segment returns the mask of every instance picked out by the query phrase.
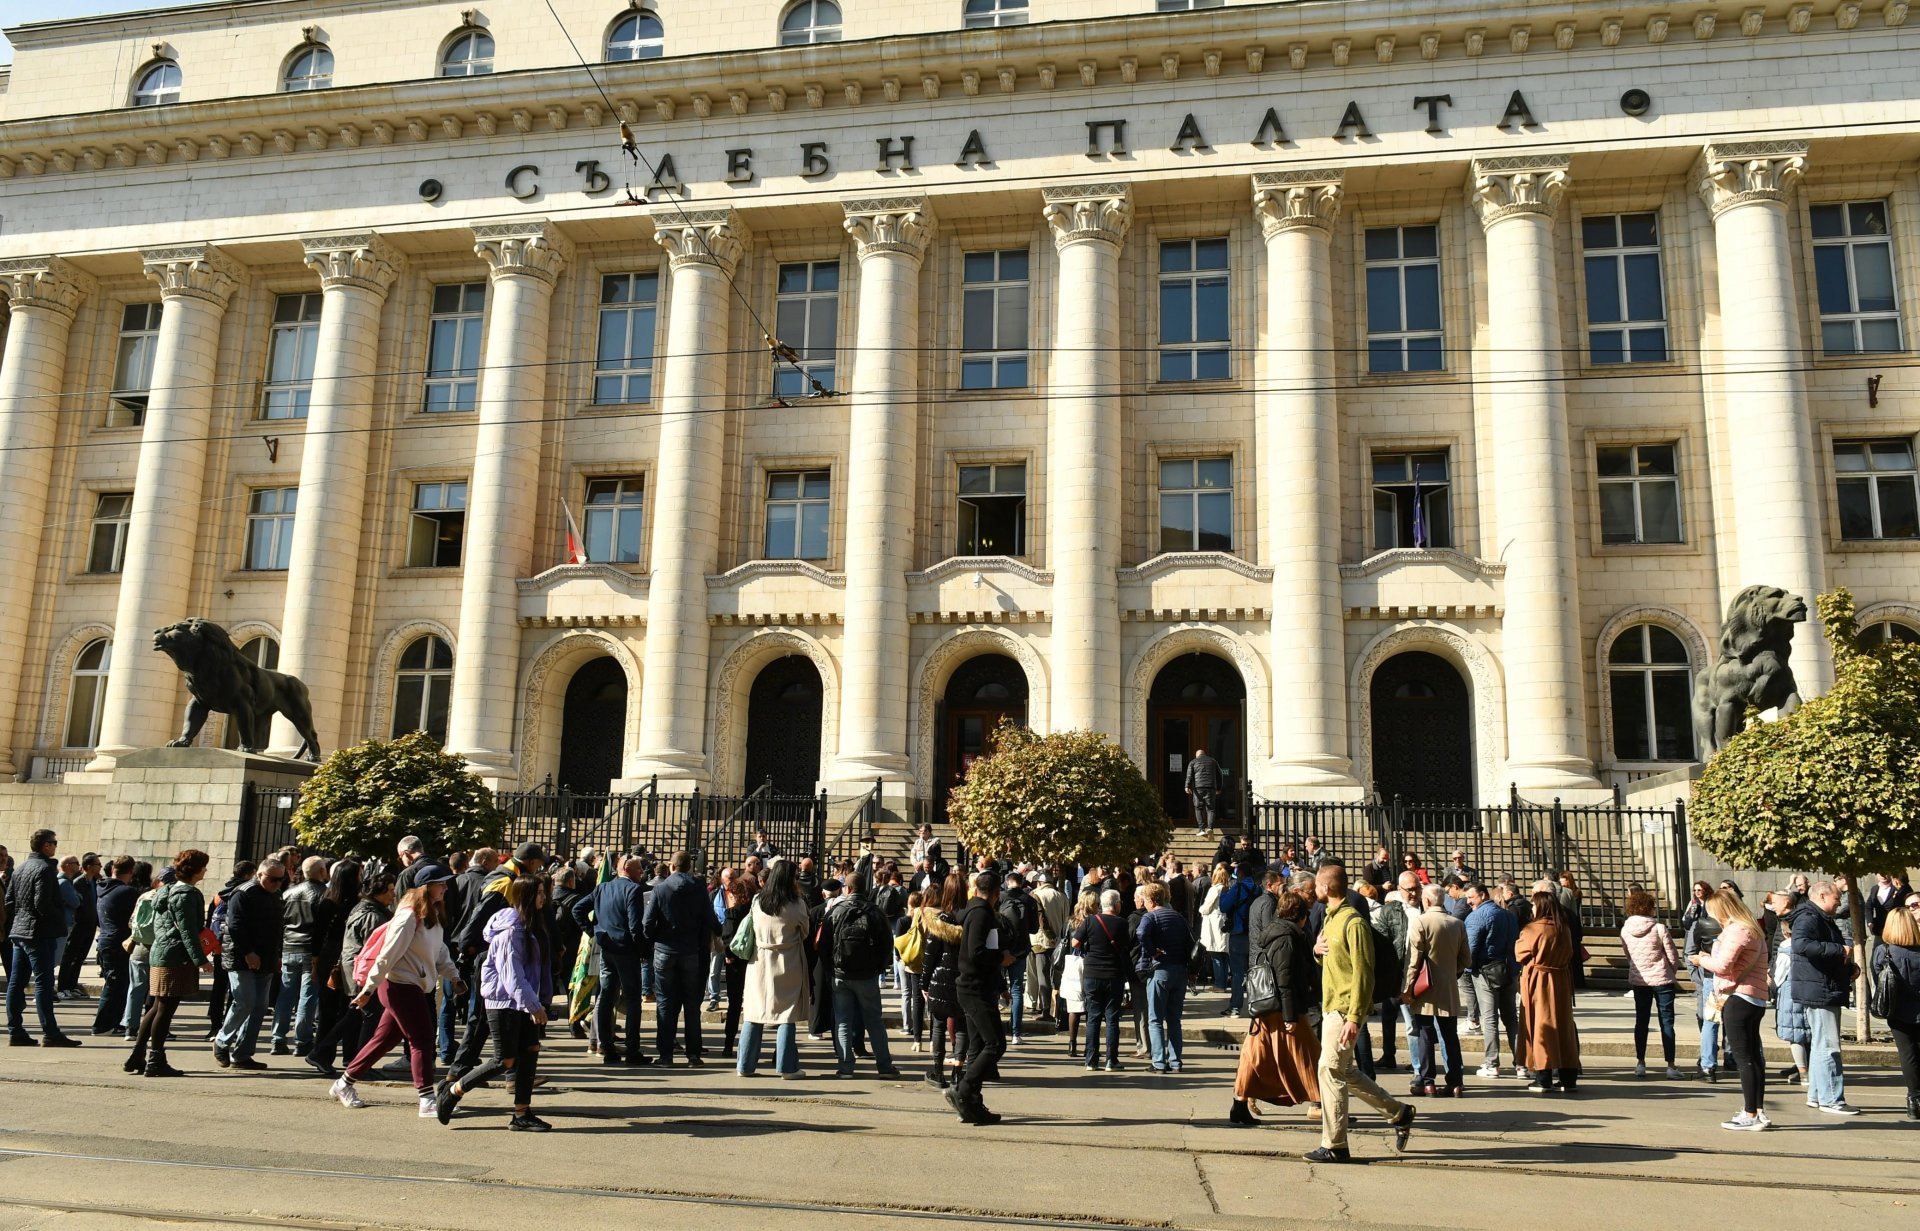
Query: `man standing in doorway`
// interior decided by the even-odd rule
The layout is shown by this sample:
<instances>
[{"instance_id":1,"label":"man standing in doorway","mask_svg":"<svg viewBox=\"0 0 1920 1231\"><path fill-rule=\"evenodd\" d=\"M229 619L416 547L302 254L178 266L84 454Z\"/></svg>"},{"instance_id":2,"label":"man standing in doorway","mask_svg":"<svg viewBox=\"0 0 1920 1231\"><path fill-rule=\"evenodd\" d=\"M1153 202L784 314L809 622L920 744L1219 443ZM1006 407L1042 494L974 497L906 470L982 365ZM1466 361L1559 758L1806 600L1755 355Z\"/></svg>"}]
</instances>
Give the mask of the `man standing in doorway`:
<instances>
[{"instance_id":1,"label":"man standing in doorway","mask_svg":"<svg viewBox=\"0 0 1920 1231\"><path fill-rule=\"evenodd\" d=\"M1314 950L1323 965L1321 1045L1318 1074L1322 1098L1322 1144L1304 1158L1313 1163L1351 1163L1347 1140L1349 1096L1354 1093L1383 1114L1395 1132L1395 1149L1404 1149L1414 1123L1414 1109L1391 1098L1379 1086L1356 1070L1353 1056L1362 1025L1374 1006L1374 943L1368 923L1348 902L1345 866L1336 861L1323 866L1316 875L1317 893L1328 906L1324 924Z\"/></svg>"},{"instance_id":2,"label":"man standing in doorway","mask_svg":"<svg viewBox=\"0 0 1920 1231\"><path fill-rule=\"evenodd\" d=\"M1221 768L1218 761L1202 749L1196 749L1186 768L1185 791L1192 799L1196 825L1201 835L1210 834L1214 828L1217 798L1221 780Z\"/></svg>"}]
</instances>

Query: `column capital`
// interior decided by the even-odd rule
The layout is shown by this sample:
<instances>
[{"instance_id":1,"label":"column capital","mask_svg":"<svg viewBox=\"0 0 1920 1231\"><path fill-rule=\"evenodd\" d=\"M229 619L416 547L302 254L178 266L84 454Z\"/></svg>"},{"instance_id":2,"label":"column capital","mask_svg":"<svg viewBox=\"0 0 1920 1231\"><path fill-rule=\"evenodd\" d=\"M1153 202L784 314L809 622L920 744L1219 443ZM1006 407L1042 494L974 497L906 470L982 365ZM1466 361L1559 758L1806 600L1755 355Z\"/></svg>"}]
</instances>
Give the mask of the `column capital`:
<instances>
[{"instance_id":1,"label":"column capital","mask_svg":"<svg viewBox=\"0 0 1920 1231\"><path fill-rule=\"evenodd\" d=\"M1299 169L1277 172L1256 173L1253 178L1253 204L1265 238L1270 239L1285 231L1306 227L1330 235L1340 210L1343 196L1343 172L1338 169Z\"/></svg>"},{"instance_id":2,"label":"column capital","mask_svg":"<svg viewBox=\"0 0 1920 1231\"><path fill-rule=\"evenodd\" d=\"M1522 155L1473 160L1469 195L1484 227L1489 228L1511 216L1536 215L1551 219L1556 215L1559 202L1570 182L1570 160L1564 155Z\"/></svg>"},{"instance_id":3,"label":"column capital","mask_svg":"<svg viewBox=\"0 0 1920 1231\"><path fill-rule=\"evenodd\" d=\"M845 202L844 228L855 240L859 258L886 253L905 255L917 262L923 258L935 229L935 223L926 198L920 195L860 198Z\"/></svg>"},{"instance_id":4,"label":"column capital","mask_svg":"<svg viewBox=\"0 0 1920 1231\"><path fill-rule=\"evenodd\" d=\"M182 298L200 299L224 309L245 275L244 267L215 247L204 243L143 250L140 254L144 273L160 287L163 299Z\"/></svg>"},{"instance_id":5,"label":"column capital","mask_svg":"<svg viewBox=\"0 0 1920 1231\"><path fill-rule=\"evenodd\" d=\"M1751 203L1784 203L1794 183L1804 175L1809 144L1801 139L1714 144L1702 149L1697 190L1716 218L1728 209Z\"/></svg>"},{"instance_id":6,"label":"column capital","mask_svg":"<svg viewBox=\"0 0 1920 1231\"><path fill-rule=\"evenodd\" d=\"M552 285L574 252L574 245L547 219L528 219L509 223L487 224L473 227L474 251L489 263L491 277L528 276Z\"/></svg>"},{"instance_id":7,"label":"column capital","mask_svg":"<svg viewBox=\"0 0 1920 1231\"><path fill-rule=\"evenodd\" d=\"M749 245L750 232L732 208L673 211L654 218L654 241L668 253L670 268L676 270L693 265L711 266L730 277Z\"/></svg>"},{"instance_id":8,"label":"column capital","mask_svg":"<svg viewBox=\"0 0 1920 1231\"><path fill-rule=\"evenodd\" d=\"M363 289L382 297L386 295L404 267L404 258L382 237L372 232L303 236L304 263L320 276L323 290L341 286Z\"/></svg>"},{"instance_id":9,"label":"column capital","mask_svg":"<svg viewBox=\"0 0 1920 1231\"><path fill-rule=\"evenodd\" d=\"M95 279L63 258L54 256L0 259L0 294L13 310L37 308L59 313L68 317L74 316L82 299L94 293L98 286Z\"/></svg>"},{"instance_id":10,"label":"column capital","mask_svg":"<svg viewBox=\"0 0 1920 1231\"><path fill-rule=\"evenodd\" d=\"M1043 216L1052 229L1057 249L1079 242L1103 242L1117 247L1124 239L1130 224L1132 215L1128 184L1109 182L1048 187L1043 189Z\"/></svg>"}]
</instances>

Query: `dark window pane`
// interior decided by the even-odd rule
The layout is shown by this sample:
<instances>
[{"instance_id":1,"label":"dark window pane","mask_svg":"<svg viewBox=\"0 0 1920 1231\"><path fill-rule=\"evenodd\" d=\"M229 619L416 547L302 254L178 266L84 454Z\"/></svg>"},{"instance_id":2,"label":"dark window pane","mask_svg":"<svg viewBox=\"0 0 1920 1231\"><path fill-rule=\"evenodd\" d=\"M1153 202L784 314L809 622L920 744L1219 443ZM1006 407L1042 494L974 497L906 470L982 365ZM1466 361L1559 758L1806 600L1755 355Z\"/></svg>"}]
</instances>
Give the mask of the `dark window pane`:
<instances>
[{"instance_id":1,"label":"dark window pane","mask_svg":"<svg viewBox=\"0 0 1920 1231\"><path fill-rule=\"evenodd\" d=\"M1916 504L1915 480L1909 476L1877 479L1883 538L1912 538L1920 536L1920 508Z\"/></svg>"},{"instance_id":2,"label":"dark window pane","mask_svg":"<svg viewBox=\"0 0 1920 1231\"><path fill-rule=\"evenodd\" d=\"M1422 493L1425 504L1425 546L1435 548L1450 548L1454 546L1451 535L1450 494L1446 489Z\"/></svg>"},{"instance_id":3,"label":"dark window pane","mask_svg":"<svg viewBox=\"0 0 1920 1231\"><path fill-rule=\"evenodd\" d=\"M1397 331L1402 328L1400 307L1399 272L1393 268L1371 268L1366 271L1368 330L1374 333ZM1376 365L1375 370L1382 370Z\"/></svg>"},{"instance_id":4,"label":"dark window pane","mask_svg":"<svg viewBox=\"0 0 1920 1231\"><path fill-rule=\"evenodd\" d=\"M1582 224L1582 237L1583 247L1589 249L1616 247L1616 220L1614 216L1584 218Z\"/></svg>"},{"instance_id":5,"label":"dark window pane","mask_svg":"<svg viewBox=\"0 0 1920 1231\"><path fill-rule=\"evenodd\" d=\"M1192 322L1192 304L1193 286L1189 280L1181 279L1160 283L1160 342L1164 345L1193 341Z\"/></svg>"},{"instance_id":6,"label":"dark window pane","mask_svg":"<svg viewBox=\"0 0 1920 1231\"><path fill-rule=\"evenodd\" d=\"M1024 249L1002 252L999 256L999 273L1002 280L1013 281L1025 281L1029 276L1029 253Z\"/></svg>"},{"instance_id":7,"label":"dark window pane","mask_svg":"<svg viewBox=\"0 0 1920 1231\"><path fill-rule=\"evenodd\" d=\"M778 269L777 291L781 294L801 292L807 290L808 268L805 264L783 264Z\"/></svg>"},{"instance_id":8,"label":"dark window pane","mask_svg":"<svg viewBox=\"0 0 1920 1231\"><path fill-rule=\"evenodd\" d=\"M1365 259L1370 261L1395 259L1399 254L1398 233L1395 228L1372 228L1365 232Z\"/></svg>"},{"instance_id":9,"label":"dark window pane","mask_svg":"<svg viewBox=\"0 0 1920 1231\"><path fill-rule=\"evenodd\" d=\"M1595 324L1615 323L1621 320L1621 306L1617 283L1617 258L1613 256L1588 256L1585 263L1587 302L1589 322Z\"/></svg>"},{"instance_id":10,"label":"dark window pane","mask_svg":"<svg viewBox=\"0 0 1920 1231\"><path fill-rule=\"evenodd\" d=\"M1446 453L1424 453L1413 455L1412 459L1414 478L1421 483L1444 483L1448 477Z\"/></svg>"},{"instance_id":11,"label":"dark window pane","mask_svg":"<svg viewBox=\"0 0 1920 1231\"><path fill-rule=\"evenodd\" d=\"M1402 229L1403 256L1407 258L1430 257L1437 256L1437 227L1432 226L1407 227Z\"/></svg>"},{"instance_id":12,"label":"dark window pane","mask_svg":"<svg viewBox=\"0 0 1920 1231\"><path fill-rule=\"evenodd\" d=\"M995 253L966 253L963 262L963 280L969 282L985 282L994 280L995 270Z\"/></svg>"},{"instance_id":13,"label":"dark window pane","mask_svg":"<svg viewBox=\"0 0 1920 1231\"><path fill-rule=\"evenodd\" d=\"M1644 328L1629 330L1629 357L1632 362L1664 362L1668 357L1666 342L1666 332L1664 328Z\"/></svg>"},{"instance_id":14,"label":"dark window pane","mask_svg":"<svg viewBox=\"0 0 1920 1231\"><path fill-rule=\"evenodd\" d=\"M1643 664L1646 660L1646 652L1643 639L1645 626L1635 626L1624 631L1616 637L1609 651L1609 662L1613 664Z\"/></svg>"},{"instance_id":15,"label":"dark window pane","mask_svg":"<svg viewBox=\"0 0 1920 1231\"><path fill-rule=\"evenodd\" d=\"M1196 241L1195 248L1194 269L1226 269L1228 265L1228 242L1225 238Z\"/></svg>"},{"instance_id":16,"label":"dark window pane","mask_svg":"<svg viewBox=\"0 0 1920 1231\"><path fill-rule=\"evenodd\" d=\"M978 351L992 349L994 344L993 334L994 292L982 289L966 291L963 297L963 350Z\"/></svg>"},{"instance_id":17,"label":"dark window pane","mask_svg":"<svg viewBox=\"0 0 1920 1231\"><path fill-rule=\"evenodd\" d=\"M1229 321L1228 287L1225 278L1200 280L1196 289L1196 320L1194 338L1198 341L1225 341L1229 336Z\"/></svg>"},{"instance_id":18,"label":"dark window pane","mask_svg":"<svg viewBox=\"0 0 1920 1231\"><path fill-rule=\"evenodd\" d=\"M1662 671L1654 673L1652 683L1654 714L1654 756L1662 760L1691 760L1693 756L1693 737L1690 699L1691 681L1688 672Z\"/></svg>"},{"instance_id":19,"label":"dark window pane","mask_svg":"<svg viewBox=\"0 0 1920 1231\"><path fill-rule=\"evenodd\" d=\"M1443 366L1442 339L1436 335L1427 337L1408 339L1406 345L1406 371L1440 371Z\"/></svg>"},{"instance_id":20,"label":"dark window pane","mask_svg":"<svg viewBox=\"0 0 1920 1231\"><path fill-rule=\"evenodd\" d=\"M811 286L814 291L824 291L837 290L839 269L837 262L820 262L812 265Z\"/></svg>"},{"instance_id":21,"label":"dark window pane","mask_svg":"<svg viewBox=\"0 0 1920 1231\"><path fill-rule=\"evenodd\" d=\"M1869 483L1867 479L1842 479L1836 486L1843 539L1872 539L1873 535Z\"/></svg>"},{"instance_id":22,"label":"dark window pane","mask_svg":"<svg viewBox=\"0 0 1920 1231\"><path fill-rule=\"evenodd\" d=\"M1855 334L1853 322L1844 320L1835 322L1826 322L1822 324L1822 342L1824 352L1829 355L1842 355L1858 353L1859 347Z\"/></svg>"},{"instance_id":23,"label":"dark window pane","mask_svg":"<svg viewBox=\"0 0 1920 1231\"><path fill-rule=\"evenodd\" d=\"M1165 273L1190 271L1192 267L1191 260L1191 247L1187 241L1164 242L1160 249L1160 271Z\"/></svg>"},{"instance_id":24,"label":"dark window pane","mask_svg":"<svg viewBox=\"0 0 1920 1231\"><path fill-rule=\"evenodd\" d=\"M1675 633L1666 628L1656 625L1647 625L1646 629L1650 648L1651 661L1658 664L1688 664L1688 656L1684 644Z\"/></svg>"},{"instance_id":25,"label":"dark window pane","mask_svg":"<svg viewBox=\"0 0 1920 1231\"><path fill-rule=\"evenodd\" d=\"M1596 459L1597 473L1603 477L1630 475L1633 471L1633 450L1628 447L1601 447L1596 450Z\"/></svg>"},{"instance_id":26,"label":"dark window pane","mask_svg":"<svg viewBox=\"0 0 1920 1231\"><path fill-rule=\"evenodd\" d=\"M1852 310L1846 267L1846 249L1841 246L1815 247L1816 281L1820 311L1824 314L1846 313Z\"/></svg>"},{"instance_id":27,"label":"dark window pane","mask_svg":"<svg viewBox=\"0 0 1920 1231\"><path fill-rule=\"evenodd\" d=\"M1394 493L1376 490L1374 494L1374 545L1376 550L1385 550L1399 545L1396 536L1398 521L1398 502Z\"/></svg>"},{"instance_id":28,"label":"dark window pane","mask_svg":"<svg viewBox=\"0 0 1920 1231\"><path fill-rule=\"evenodd\" d=\"M1000 349L1023 350L1027 343L1027 316L1028 294L1026 287L1003 287L997 292L996 313L996 344Z\"/></svg>"},{"instance_id":29,"label":"dark window pane","mask_svg":"<svg viewBox=\"0 0 1920 1231\"><path fill-rule=\"evenodd\" d=\"M1197 352L1196 356L1195 379L1204 380L1218 380L1227 379L1231 376L1229 351L1222 349Z\"/></svg>"},{"instance_id":30,"label":"dark window pane","mask_svg":"<svg viewBox=\"0 0 1920 1231\"><path fill-rule=\"evenodd\" d=\"M1681 541L1679 511L1679 489L1675 482L1653 481L1640 484L1642 527L1642 540L1651 543L1676 543Z\"/></svg>"},{"instance_id":31,"label":"dark window pane","mask_svg":"<svg viewBox=\"0 0 1920 1231\"><path fill-rule=\"evenodd\" d=\"M807 353L809 357L829 358L836 345L837 331L837 297L824 297L811 300L809 304L809 326L807 334Z\"/></svg>"},{"instance_id":32,"label":"dark window pane","mask_svg":"<svg viewBox=\"0 0 1920 1231\"><path fill-rule=\"evenodd\" d=\"M1612 704L1614 749L1617 758L1624 760L1651 760L1651 752L1643 672L1612 672L1610 683Z\"/></svg>"},{"instance_id":33,"label":"dark window pane","mask_svg":"<svg viewBox=\"0 0 1920 1231\"><path fill-rule=\"evenodd\" d=\"M1369 370L1376 373L1405 371L1401 343L1397 340L1374 340L1369 343Z\"/></svg>"},{"instance_id":34,"label":"dark window pane","mask_svg":"<svg viewBox=\"0 0 1920 1231\"><path fill-rule=\"evenodd\" d=\"M402 676L397 680L395 695L395 710L392 734L395 738L420 728L423 695L425 686L425 676Z\"/></svg>"},{"instance_id":35,"label":"dark window pane","mask_svg":"<svg viewBox=\"0 0 1920 1231\"><path fill-rule=\"evenodd\" d=\"M961 389L984 389L994 387L994 363L990 358L977 360L963 360L961 372Z\"/></svg>"},{"instance_id":36,"label":"dark window pane","mask_svg":"<svg viewBox=\"0 0 1920 1231\"><path fill-rule=\"evenodd\" d=\"M1161 536L1160 551L1193 551L1194 535L1194 513L1192 496L1164 496L1161 501Z\"/></svg>"},{"instance_id":37,"label":"dark window pane","mask_svg":"<svg viewBox=\"0 0 1920 1231\"><path fill-rule=\"evenodd\" d=\"M1437 265L1416 265L1405 268L1406 328L1410 330L1440 329L1441 323Z\"/></svg>"},{"instance_id":38,"label":"dark window pane","mask_svg":"<svg viewBox=\"0 0 1920 1231\"><path fill-rule=\"evenodd\" d=\"M1865 244L1853 246L1855 285L1858 311L1865 312L1893 311L1896 307L1889 244Z\"/></svg>"},{"instance_id":39,"label":"dark window pane","mask_svg":"<svg viewBox=\"0 0 1920 1231\"><path fill-rule=\"evenodd\" d=\"M1878 353L1900 350L1899 323L1894 317L1860 322L1860 350L1866 353Z\"/></svg>"},{"instance_id":40,"label":"dark window pane","mask_svg":"<svg viewBox=\"0 0 1920 1231\"><path fill-rule=\"evenodd\" d=\"M1231 494L1222 492L1203 494L1197 498L1199 527L1198 550L1227 552L1232 548Z\"/></svg>"},{"instance_id":41,"label":"dark window pane","mask_svg":"<svg viewBox=\"0 0 1920 1231\"><path fill-rule=\"evenodd\" d=\"M1627 287L1627 319L1639 321L1656 321L1664 319L1664 311L1658 254L1645 253L1628 255L1623 258Z\"/></svg>"},{"instance_id":42,"label":"dark window pane","mask_svg":"<svg viewBox=\"0 0 1920 1231\"><path fill-rule=\"evenodd\" d=\"M1852 204L1847 208L1851 235L1884 235L1889 233L1885 202L1865 202Z\"/></svg>"},{"instance_id":43,"label":"dark window pane","mask_svg":"<svg viewBox=\"0 0 1920 1231\"><path fill-rule=\"evenodd\" d=\"M1625 483L1603 483L1598 487L1602 518L1602 542L1609 544L1635 543L1637 536L1634 514L1632 485Z\"/></svg>"},{"instance_id":44,"label":"dark window pane","mask_svg":"<svg viewBox=\"0 0 1920 1231\"><path fill-rule=\"evenodd\" d=\"M1028 365L1024 357L999 360L995 385L1001 388L1014 388L1025 387L1028 382Z\"/></svg>"},{"instance_id":45,"label":"dark window pane","mask_svg":"<svg viewBox=\"0 0 1920 1231\"><path fill-rule=\"evenodd\" d=\"M1624 332L1617 330L1597 330L1589 332L1589 346L1591 362L1595 364L1611 364L1625 362L1626 357Z\"/></svg>"},{"instance_id":46,"label":"dark window pane","mask_svg":"<svg viewBox=\"0 0 1920 1231\"><path fill-rule=\"evenodd\" d=\"M1810 207L1810 222L1813 235L1817 238L1835 237L1845 234L1845 221L1843 207L1839 205L1815 205Z\"/></svg>"},{"instance_id":47,"label":"dark window pane","mask_svg":"<svg viewBox=\"0 0 1920 1231\"><path fill-rule=\"evenodd\" d=\"M1162 352L1161 357L1159 379L1163 381L1183 381L1193 379L1192 353L1186 351Z\"/></svg>"},{"instance_id":48,"label":"dark window pane","mask_svg":"<svg viewBox=\"0 0 1920 1231\"><path fill-rule=\"evenodd\" d=\"M1623 246L1654 246L1657 242L1656 215L1652 213L1622 215L1620 219Z\"/></svg>"},{"instance_id":49,"label":"dark window pane","mask_svg":"<svg viewBox=\"0 0 1920 1231\"><path fill-rule=\"evenodd\" d=\"M1190 460L1167 460L1160 463L1159 485L1162 490L1192 488L1194 480L1194 463Z\"/></svg>"}]
</instances>

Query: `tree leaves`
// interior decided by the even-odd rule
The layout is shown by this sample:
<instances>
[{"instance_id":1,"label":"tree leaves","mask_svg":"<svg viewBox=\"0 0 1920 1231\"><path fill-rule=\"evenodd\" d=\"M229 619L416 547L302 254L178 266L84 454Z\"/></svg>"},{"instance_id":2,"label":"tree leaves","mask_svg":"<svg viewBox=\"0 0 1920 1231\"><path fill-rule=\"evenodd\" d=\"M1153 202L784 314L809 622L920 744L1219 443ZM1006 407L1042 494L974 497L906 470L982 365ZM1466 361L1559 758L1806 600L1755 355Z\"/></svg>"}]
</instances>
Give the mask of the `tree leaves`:
<instances>
[{"instance_id":1,"label":"tree leaves","mask_svg":"<svg viewBox=\"0 0 1920 1231\"><path fill-rule=\"evenodd\" d=\"M391 741L372 740L334 752L315 772L303 790L291 822L302 845L346 856L391 859L400 837L418 835L432 854L440 855L499 843L509 817L499 809L484 781L467 771L464 760L443 751L439 744L423 732L412 732Z\"/></svg>"},{"instance_id":2,"label":"tree leaves","mask_svg":"<svg viewBox=\"0 0 1920 1231\"><path fill-rule=\"evenodd\" d=\"M1173 831L1154 790L1128 756L1102 734L1076 730L1040 735L1006 722L994 733L994 753L972 764L963 783L952 791L948 813L969 850L1045 863L1113 864L1162 851Z\"/></svg>"}]
</instances>

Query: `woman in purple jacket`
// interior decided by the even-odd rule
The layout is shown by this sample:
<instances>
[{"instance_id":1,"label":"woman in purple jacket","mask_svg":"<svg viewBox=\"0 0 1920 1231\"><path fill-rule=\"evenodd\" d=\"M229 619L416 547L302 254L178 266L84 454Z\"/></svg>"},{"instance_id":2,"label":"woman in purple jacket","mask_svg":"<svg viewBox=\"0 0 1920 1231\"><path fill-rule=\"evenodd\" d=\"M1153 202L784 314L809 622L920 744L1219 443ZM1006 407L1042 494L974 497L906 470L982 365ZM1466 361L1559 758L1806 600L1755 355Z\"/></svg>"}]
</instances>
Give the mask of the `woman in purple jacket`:
<instances>
[{"instance_id":1,"label":"woman in purple jacket","mask_svg":"<svg viewBox=\"0 0 1920 1231\"><path fill-rule=\"evenodd\" d=\"M547 924L548 884L544 878L523 876L511 881L505 893L508 908L493 915L482 930L486 948L480 975L481 994L487 1011L493 1058L456 1079L442 1079L435 1093L438 1121L447 1125L462 1096L496 1076L510 1072L514 1081L512 1131L546 1132L552 1126L531 1113L530 1100L552 992L551 941Z\"/></svg>"}]
</instances>

